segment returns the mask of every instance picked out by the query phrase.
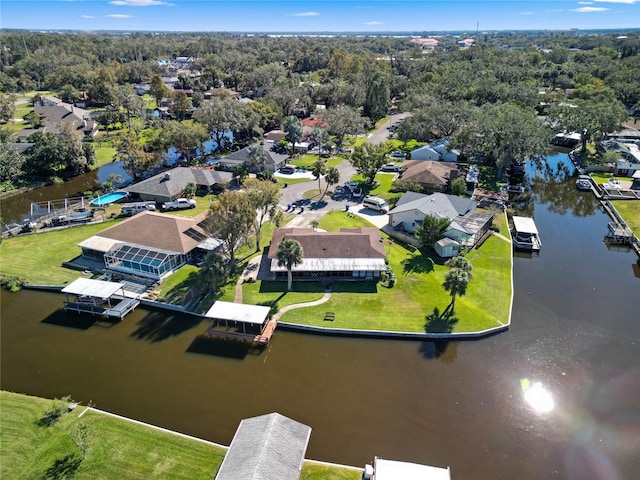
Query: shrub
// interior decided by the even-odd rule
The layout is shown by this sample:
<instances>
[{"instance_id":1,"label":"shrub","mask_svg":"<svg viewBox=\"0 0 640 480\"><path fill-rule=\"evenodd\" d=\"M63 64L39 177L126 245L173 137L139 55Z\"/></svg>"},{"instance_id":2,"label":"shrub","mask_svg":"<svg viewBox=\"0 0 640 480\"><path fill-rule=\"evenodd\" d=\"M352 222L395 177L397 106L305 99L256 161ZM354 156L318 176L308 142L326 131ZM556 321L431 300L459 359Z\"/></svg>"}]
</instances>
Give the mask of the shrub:
<instances>
[{"instance_id":1,"label":"shrub","mask_svg":"<svg viewBox=\"0 0 640 480\"><path fill-rule=\"evenodd\" d=\"M11 292L17 292L27 283L26 280L18 277L0 275L0 286Z\"/></svg>"},{"instance_id":2,"label":"shrub","mask_svg":"<svg viewBox=\"0 0 640 480\"><path fill-rule=\"evenodd\" d=\"M401 193L409 191L420 192L422 191L422 186L417 182L410 180L405 180L399 179L394 181L390 190L391 192L396 193Z\"/></svg>"},{"instance_id":3,"label":"shrub","mask_svg":"<svg viewBox=\"0 0 640 480\"><path fill-rule=\"evenodd\" d=\"M43 416L36 422L40 426L50 426L58 422L64 413L69 412L70 406L74 402L70 396L66 396L59 399L54 399L48 409L44 412Z\"/></svg>"}]
</instances>

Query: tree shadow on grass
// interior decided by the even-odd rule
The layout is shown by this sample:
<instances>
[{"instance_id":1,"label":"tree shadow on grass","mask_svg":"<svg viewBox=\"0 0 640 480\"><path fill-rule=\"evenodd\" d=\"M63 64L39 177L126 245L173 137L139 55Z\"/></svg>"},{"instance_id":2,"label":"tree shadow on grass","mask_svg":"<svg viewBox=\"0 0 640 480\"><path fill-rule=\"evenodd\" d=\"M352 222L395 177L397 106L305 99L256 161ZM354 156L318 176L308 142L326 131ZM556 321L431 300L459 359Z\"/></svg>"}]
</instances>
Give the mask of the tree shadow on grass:
<instances>
[{"instance_id":1,"label":"tree shadow on grass","mask_svg":"<svg viewBox=\"0 0 640 480\"><path fill-rule=\"evenodd\" d=\"M69 454L62 458L55 461L45 472L42 477L43 480L57 480L68 479L74 477L82 461L82 457L73 454Z\"/></svg>"},{"instance_id":2,"label":"tree shadow on grass","mask_svg":"<svg viewBox=\"0 0 640 480\"><path fill-rule=\"evenodd\" d=\"M429 273L433 271L435 263L431 257L418 253L416 253L401 262L403 266L403 271L405 274L414 273Z\"/></svg>"},{"instance_id":3,"label":"tree shadow on grass","mask_svg":"<svg viewBox=\"0 0 640 480\"><path fill-rule=\"evenodd\" d=\"M203 319L189 315L182 315L178 313L168 315L167 312L152 312L138 322L136 330L129 335L139 340L146 340L152 342L162 341L181 334L186 331L199 325Z\"/></svg>"},{"instance_id":4,"label":"tree shadow on grass","mask_svg":"<svg viewBox=\"0 0 640 480\"><path fill-rule=\"evenodd\" d=\"M425 317L426 321L424 328L426 333L451 333L459 320L458 318L453 316L453 314L450 310L450 306L447 306L442 315L437 307L434 308L433 312Z\"/></svg>"}]
</instances>

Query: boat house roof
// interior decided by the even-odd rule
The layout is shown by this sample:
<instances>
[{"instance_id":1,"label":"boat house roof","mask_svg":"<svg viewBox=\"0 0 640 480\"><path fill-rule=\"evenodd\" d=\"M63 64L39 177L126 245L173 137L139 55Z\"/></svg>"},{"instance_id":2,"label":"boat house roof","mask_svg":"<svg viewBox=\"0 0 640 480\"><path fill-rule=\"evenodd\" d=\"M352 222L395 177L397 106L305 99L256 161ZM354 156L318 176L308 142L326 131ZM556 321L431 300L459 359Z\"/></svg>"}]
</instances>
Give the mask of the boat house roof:
<instances>
[{"instance_id":1,"label":"boat house roof","mask_svg":"<svg viewBox=\"0 0 640 480\"><path fill-rule=\"evenodd\" d=\"M270 307L243 304L220 301L216 301L210 309L206 312L205 317L215 319L241 322L261 325L266 321L270 311Z\"/></svg>"},{"instance_id":2,"label":"boat house roof","mask_svg":"<svg viewBox=\"0 0 640 480\"><path fill-rule=\"evenodd\" d=\"M513 216L512 218L514 223L514 227L517 232L534 234L538 235L538 231L534 222L532 218L528 217Z\"/></svg>"},{"instance_id":3,"label":"boat house roof","mask_svg":"<svg viewBox=\"0 0 640 480\"><path fill-rule=\"evenodd\" d=\"M124 284L120 283L84 278L79 278L62 289L62 293L87 296L104 299L109 298L124 287Z\"/></svg>"},{"instance_id":4,"label":"boat house roof","mask_svg":"<svg viewBox=\"0 0 640 480\"><path fill-rule=\"evenodd\" d=\"M269 414L242 420L237 430L215 480L298 480L300 476L302 465L311 433L310 427L277 413Z\"/></svg>"}]
</instances>

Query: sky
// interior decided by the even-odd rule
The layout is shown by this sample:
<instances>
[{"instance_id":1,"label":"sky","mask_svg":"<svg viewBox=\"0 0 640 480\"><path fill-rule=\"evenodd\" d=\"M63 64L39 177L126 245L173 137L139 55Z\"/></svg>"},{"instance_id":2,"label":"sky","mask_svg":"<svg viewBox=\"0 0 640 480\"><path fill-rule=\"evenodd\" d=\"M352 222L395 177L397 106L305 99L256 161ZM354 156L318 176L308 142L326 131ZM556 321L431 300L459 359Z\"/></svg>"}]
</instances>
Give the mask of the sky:
<instances>
[{"instance_id":1,"label":"sky","mask_svg":"<svg viewBox=\"0 0 640 480\"><path fill-rule=\"evenodd\" d=\"M42 30L61 30L194 31L257 32L378 32L426 31L431 32L454 30L470 32L492 30L541 30L640 28L640 0L591 0L587 1L547 0L346 0L107 0L0 0L0 27Z\"/></svg>"}]
</instances>

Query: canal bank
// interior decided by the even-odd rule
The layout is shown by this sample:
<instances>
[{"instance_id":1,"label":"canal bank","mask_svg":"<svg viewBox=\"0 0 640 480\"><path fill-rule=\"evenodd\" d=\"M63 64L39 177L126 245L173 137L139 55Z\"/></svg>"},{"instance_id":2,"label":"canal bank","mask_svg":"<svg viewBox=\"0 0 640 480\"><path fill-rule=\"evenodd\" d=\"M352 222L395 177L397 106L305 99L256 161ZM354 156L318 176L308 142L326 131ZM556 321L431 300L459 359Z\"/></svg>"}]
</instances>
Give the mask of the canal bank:
<instances>
[{"instance_id":1,"label":"canal bank","mask_svg":"<svg viewBox=\"0 0 640 480\"><path fill-rule=\"evenodd\" d=\"M229 444L241 418L277 411L313 427L308 457L349 465L364 465L375 455L431 465L450 465L455 480L556 478L561 479L633 478L640 468L639 447L640 354L637 347L640 280L634 275L635 253L610 249L602 241L609 219L592 195L580 195L571 176L551 162L549 170L536 173L529 207L545 243L539 256L516 254L513 267L515 287L512 327L507 332L475 342L387 340L307 335L282 330L274 337L271 347L261 352L247 352L211 344L200 337L207 327L199 320L174 313L140 309L115 326L86 326L60 314L61 296L52 293L28 291L11 294L1 292L0 382L2 388L56 398L70 393L74 398L91 399L102 409L223 444Z\"/></svg>"}]
</instances>

